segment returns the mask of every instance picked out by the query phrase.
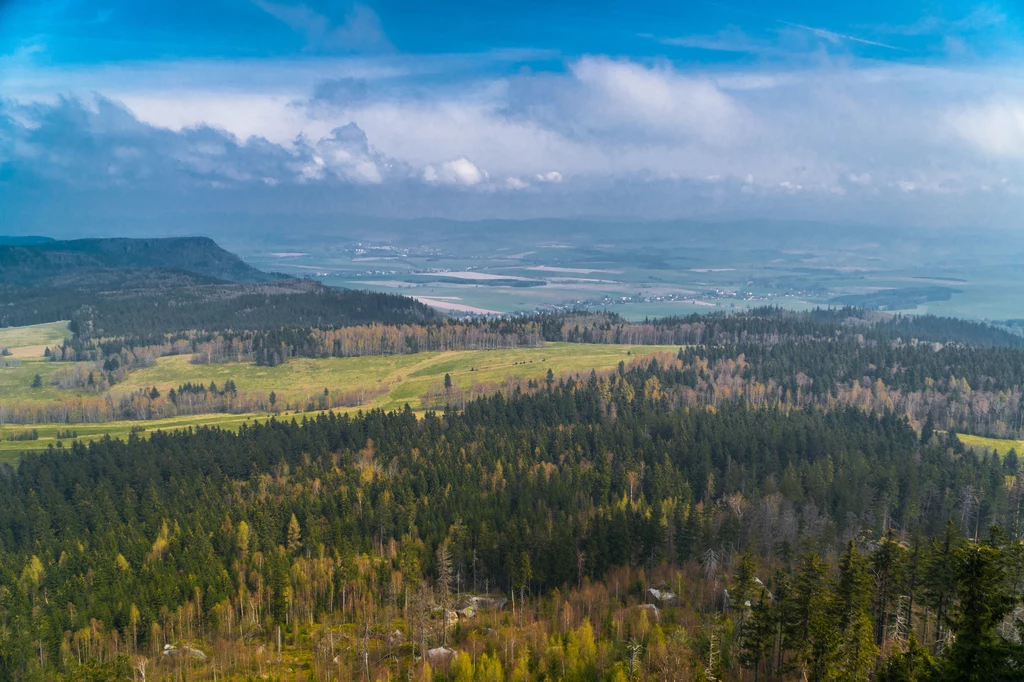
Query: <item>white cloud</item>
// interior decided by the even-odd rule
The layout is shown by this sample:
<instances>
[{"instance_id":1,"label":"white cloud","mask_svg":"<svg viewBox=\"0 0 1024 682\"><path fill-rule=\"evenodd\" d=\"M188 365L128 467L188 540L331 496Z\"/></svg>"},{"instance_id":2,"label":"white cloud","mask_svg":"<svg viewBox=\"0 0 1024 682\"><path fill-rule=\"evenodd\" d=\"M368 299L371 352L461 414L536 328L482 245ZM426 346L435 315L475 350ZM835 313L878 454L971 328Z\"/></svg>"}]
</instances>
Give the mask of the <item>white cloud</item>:
<instances>
[{"instance_id":1,"label":"white cloud","mask_svg":"<svg viewBox=\"0 0 1024 682\"><path fill-rule=\"evenodd\" d=\"M632 62L604 58L584 57L572 67L573 74L589 95L577 114L596 129L603 130L625 127L673 136L691 136L722 143L739 131L742 115L736 103L709 79L683 75L669 67L648 67Z\"/></svg>"},{"instance_id":2,"label":"white cloud","mask_svg":"<svg viewBox=\"0 0 1024 682\"><path fill-rule=\"evenodd\" d=\"M427 183L436 184L470 186L477 185L487 179L487 174L479 168L471 161L463 156L453 160L444 162L438 165L427 165L423 171L423 178Z\"/></svg>"},{"instance_id":3,"label":"white cloud","mask_svg":"<svg viewBox=\"0 0 1024 682\"><path fill-rule=\"evenodd\" d=\"M241 139L256 136L281 144L289 143L300 132L312 133L319 137L329 134L333 126L329 122L319 123L309 120L300 112L289 106L291 96L250 92L190 91L112 93L115 98L126 105L140 120L177 131L199 125L209 125L227 130Z\"/></svg>"},{"instance_id":4,"label":"white cloud","mask_svg":"<svg viewBox=\"0 0 1024 682\"><path fill-rule=\"evenodd\" d=\"M370 147L365 133L353 122L332 131L329 135L322 138L316 143L314 160L319 168L331 170L340 177L358 182L381 184L390 162Z\"/></svg>"},{"instance_id":5,"label":"white cloud","mask_svg":"<svg viewBox=\"0 0 1024 682\"><path fill-rule=\"evenodd\" d=\"M1002 100L956 109L950 112L947 119L956 134L976 147L984 153L996 157L1014 158L1019 159L1024 158L1024 100Z\"/></svg>"},{"instance_id":6,"label":"white cloud","mask_svg":"<svg viewBox=\"0 0 1024 682\"><path fill-rule=\"evenodd\" d=\"M459 80L429 89L404 87L420 80L416 72L390 67L388 60L311 60L304 68L274 63L231 64L228 80L255 85L231 88L200 80L203 70L193 65L175 82L172 65L160 65L157 79L118 69L115 77L85 74L80 83L102 85L111 99L60 100L57 76L42 74L50 95L40 90L0 104L0 157L11 166L86 184L110 177L122 183L172 182L260 183L281 192L293 184L342 183L356 187L443 192L463 198L471 187L481 205L532 198L538 212L561 202L576 202L583 212L611 187L628 188L610 208L627 211L632 197L657 195L665 208L674 205L668 186L686 187L727 207L730 198L773 197L796 204L816 195L847 206L866 196L880 213L884 196L935 212L927 197L961 196L967 212L976 193L1019 198L1024 176L1024 80L1010 72L944 69L916 66L847 64L801 69L741 69L711 73L687 72L669 65L584 56L563 72ZM161 90L153 82L173 83Z\"/></svg>"}]
</instances>

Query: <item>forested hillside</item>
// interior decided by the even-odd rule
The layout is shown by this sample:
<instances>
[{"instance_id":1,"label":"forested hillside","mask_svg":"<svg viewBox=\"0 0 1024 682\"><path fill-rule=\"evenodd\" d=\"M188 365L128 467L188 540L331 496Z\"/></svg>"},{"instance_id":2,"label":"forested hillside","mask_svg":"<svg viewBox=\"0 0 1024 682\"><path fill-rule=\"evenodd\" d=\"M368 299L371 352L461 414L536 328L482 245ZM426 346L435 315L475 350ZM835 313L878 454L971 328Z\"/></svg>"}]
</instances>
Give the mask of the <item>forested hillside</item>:
<instances>
[{"instance_id":1,"label":"forested hillside","mask_svg":"<svg viewBox=\"0 0 1024 682\"><path fill-rule=\"evenodd\" d=\"M34 241L30 239L0 241L0 284L27 287L44 287L71 276L113 270L133 270L153 268L186 272L222 281L235 282L258 282L271 280L275 277L248 265L237 256L219 247L213 240L203 237L182 238L130 239L124 238Z\"/></svg>"},{"instance_id":2,"label":"forested hillside","mask_svg":"<svg viewBox=\"0 0 1024 682\"><path fill-rule=\"evenodd\" d=\"M261 330L294 327L330 327L379 322L393 324L425 321L438 317L432 309L404 296L334 289L313 281L292 279L259 271L207 238L45 240L3 238L0 242L0 327L70 320L79 346L99 338L123 338L129 347L161 342L167 335L193 330Z\"/></svg>"},{"instance_id":3,"label":"forested hillside","mask_svg":"<svg viewBox=\"0 0 1024 682\"><path fill-rule=\"evenodd\" d=\"M375 314L388 327L375 333L382 341L371 343L359 342L360 333L338 334L339 327L363 324L369 315L340 315L322 307L328 296L281 307L281 312L239 309L238 302L194 310L185 309L203 301L200 287L191 300L162 302L163 293L138 302L111 297L81 311L75 323L76 338L57 359L101 359L116 353L134 352L149 345L156 354L181 353L182 341L209 356L227 359L268 362L270 352L279 364L291 357L341 357L366 354L396 354L456 347L439 340L444 335L434 327L397 326L381 309ZM950 344L974 348L1024 348L1024 338L987 324L931 316L909 317L881 315L857 308L818 309L800 314L769 307L736 314L697 315L631 323L611 313L575 313L479 319L458 324L477 337L491 339L495 347L537 345L546 341L617 344L730 346L752 344L769 347L782 342L837 342L870 346L917 345L921 343ZM429 309L403 297L345 291L347 296L378 296L365 302L368 309L394 307L391 318L430 319ZM273 283L272 288L307 287L313 294L330 292L310 282ZM235 287L222 296L230 300L245 295L247 288ZM88 332L92 327L106 329L103 334Z\"/></svg>"},{"instance_id":4,"label":"forested hillside","mask_svg":"<svg viewBox=\"0 0 1024 682\"><path fill-rule=\"evenodd\" d=\"M433 679L1014 680L1024 663L1019 633L1024 563L1019 516L1024 484L1016 455L976 457L951 437L917 432L896 412L835 405L803 408L720 396L714 405L697 406L686 399L698 378L683 359L669 357L598 375L492 396L418 420L410 411L253 425L233 435L216 429L97 443L27 457L0 479L0 675L22 679L125 679L145 673L146 679Z\"/></svg>"}]
</instances>

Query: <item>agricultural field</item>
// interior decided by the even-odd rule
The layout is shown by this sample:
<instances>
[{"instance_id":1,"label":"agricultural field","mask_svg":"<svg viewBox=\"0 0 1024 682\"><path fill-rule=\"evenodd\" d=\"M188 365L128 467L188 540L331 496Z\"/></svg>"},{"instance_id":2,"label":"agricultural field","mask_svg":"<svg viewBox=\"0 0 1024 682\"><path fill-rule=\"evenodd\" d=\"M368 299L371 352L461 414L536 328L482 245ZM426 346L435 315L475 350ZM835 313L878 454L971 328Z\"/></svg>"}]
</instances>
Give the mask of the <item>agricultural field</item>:
<instances>
[{"instance_id":1,"label":"agricultural field","mask_svg":"<svg viewBox=\"0 0 1024 682\"><path fill-rule=\"evenodd\" d=\"M593 221L441 222L365 221L346 225L346 230L302 233L274 229L231 245L250 263L265 270L319 279L328 285L416 296L451 314L488 311L507 313L573 309L609 309L631 320L680 314L726 312L767 304L795 310L850 303L886 310L987 320L1024 320L1024 305L1020 297L1019 245L998 232L972 234L973 250L958 249L927 231L850 230L834 225L774 223L622 223Z\"/></svg>"}]
</instances>

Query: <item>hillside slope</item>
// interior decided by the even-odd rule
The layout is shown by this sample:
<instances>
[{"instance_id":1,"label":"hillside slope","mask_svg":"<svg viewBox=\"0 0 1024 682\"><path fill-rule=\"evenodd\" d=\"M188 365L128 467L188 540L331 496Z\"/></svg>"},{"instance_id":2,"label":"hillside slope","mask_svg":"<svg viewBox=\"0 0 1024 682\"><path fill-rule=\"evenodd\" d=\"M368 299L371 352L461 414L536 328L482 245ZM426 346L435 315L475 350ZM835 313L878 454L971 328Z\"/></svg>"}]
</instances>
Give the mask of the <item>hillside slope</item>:
<instances>
[{"instance_id":1,"label":"hillside slope","mask_svg":"<svg viewBox=\"0 0 1024 682\"><path fill-rule=\"evenodd\" d=\"M121 238L56 241L43 238L0 238L0 327L29 325L69 319L76 337L107 336L156 337L185 330L268 329L317 326L342 326L375 322L398 323L421 322L439 317L431 308L404 296L330 288L314 281L290 278L260 271L206 237L135 239Z\"/></svg>"},{"instance_id":2,"label":"hillside slope","mask_svg":"<svg viewBox=\"0 0 1024 682\"><path fill-rule=\"evenodd\" d=\"M221 248L211 239L204 237L130 239L124 238L11 243L6 239L0 239L0 284L22 287L34 287L45 286L57 278L111 270L146 269L153 268L181 271L225 282L262 282L272 280L274 276L253 268L236 255Z\"/></svg>"}]
</instances>

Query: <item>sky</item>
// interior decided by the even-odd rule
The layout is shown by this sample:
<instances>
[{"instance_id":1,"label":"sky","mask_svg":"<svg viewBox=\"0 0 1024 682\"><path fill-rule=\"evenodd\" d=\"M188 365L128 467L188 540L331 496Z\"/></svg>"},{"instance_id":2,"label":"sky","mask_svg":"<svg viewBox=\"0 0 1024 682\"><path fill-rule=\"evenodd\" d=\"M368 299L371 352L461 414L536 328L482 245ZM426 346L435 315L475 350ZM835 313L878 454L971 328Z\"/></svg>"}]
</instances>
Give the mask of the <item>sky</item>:
<instances>
[{"instance_id":1,"label":"sky","mask_svg":"<svg viewBox=\"0 0 1024 682\"><path fill-rule=\"evenodd\" d=\"M337 0L201 0L151 1L0 0L0 229L15 232L139 224L154 214L181 215L183 205L200 212L508 218L585 216L624 219L803 219L899 226L1024 228L1024 3L900 0L829 3L806 0L623 2L613 0L353 2Z\"/></svg>"}]
</instances>

